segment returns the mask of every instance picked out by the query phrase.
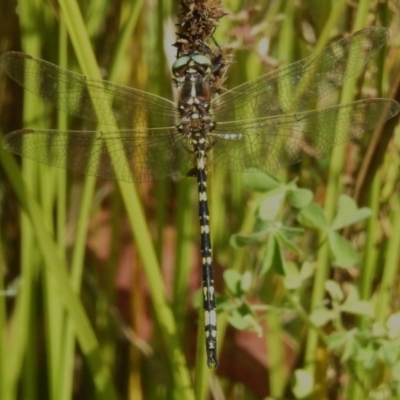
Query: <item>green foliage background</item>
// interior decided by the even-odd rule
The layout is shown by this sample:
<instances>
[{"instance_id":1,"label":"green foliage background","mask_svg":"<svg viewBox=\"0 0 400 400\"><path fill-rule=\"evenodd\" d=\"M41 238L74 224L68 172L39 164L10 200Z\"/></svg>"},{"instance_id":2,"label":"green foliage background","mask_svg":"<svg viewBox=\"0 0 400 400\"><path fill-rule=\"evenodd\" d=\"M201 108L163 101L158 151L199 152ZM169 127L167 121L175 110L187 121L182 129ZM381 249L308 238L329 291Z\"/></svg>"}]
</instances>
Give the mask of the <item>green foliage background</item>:
<instances>
[{"instance_id":1,"label":"green foliage background","mask_svg":"<svg viewBox=\"0 0 400 400\"><path fill-rule=\"evenodd\" d=\"M260 174L259 178L215 170L211 173L211 224L219 299L219 345L222 349L220 369L209 371L206 366L200 319L198 336L193 296L201 281L195 180L162 181L135 186L125 183L104 181L18 159L1 149L0 194L0 261L2 268L0 382L0 399L208 399L289 399L294 398L389 399L400 398L400 361L397 270L399 266L400 234L398 136L394 131L396 120L380 136L392 138L377 173L362 179L363 161L380 150L369 131L359 143L334 148L331 154L321 160L307 160L271 176ZM174 36L178 4L167 1L86 1L0 0L0 51L19 50L89 76L106 79L171 98L173 91L170 69L175 57ZM236 62L229 71L227 84L229 88L318 51L343 35L371 25L384 25L392 31L388 47L370 64L364 78L348 80L339 98L346 103L358 98L395 96L399 71L400 8L397 1L291 0L227 1L222 4L228 12L215 34L218 43L236 46ZM77 125L0 76L0 134L23 127L63 129ZM355 197L364 208L359 208L351 197Z\"/></svg>"}]
</instances>

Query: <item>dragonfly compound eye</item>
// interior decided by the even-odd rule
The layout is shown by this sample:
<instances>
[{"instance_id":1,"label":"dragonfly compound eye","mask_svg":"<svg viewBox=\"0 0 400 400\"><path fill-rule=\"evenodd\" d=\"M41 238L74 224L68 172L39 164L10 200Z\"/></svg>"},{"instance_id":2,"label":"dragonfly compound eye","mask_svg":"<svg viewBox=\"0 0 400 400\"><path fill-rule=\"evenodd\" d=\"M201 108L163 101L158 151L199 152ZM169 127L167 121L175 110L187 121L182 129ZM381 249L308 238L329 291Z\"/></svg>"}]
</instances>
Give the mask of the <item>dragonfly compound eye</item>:
<instances>
[{"instance_id":1,"label":"dragonfly compound eye","mask_svg":"<svg viewBox=\"0 0 400 400\"><path fill-rule=\"evenodd\" d=\"M176 77L180 77L184 75L188 66L188 64L191 58L190 56L184 56L177 59L172 66L172 71L174 76Z\"/></svg>"},{"instance_id":2,"label":"dragonfly compound eye","mask_svg":"<svg viewBox=\"0 0 400 400\"><path fill-rule=\"evenodd\" d=\"M172 70L175 77L183 77L187 72L192 73L196 72L201 71L203 75L208 75L211 73L211 69L212 63L210 59L202 55L194 54L195 55L184 56L177 59L172 66Z\"/></svg>"}]
</instances>

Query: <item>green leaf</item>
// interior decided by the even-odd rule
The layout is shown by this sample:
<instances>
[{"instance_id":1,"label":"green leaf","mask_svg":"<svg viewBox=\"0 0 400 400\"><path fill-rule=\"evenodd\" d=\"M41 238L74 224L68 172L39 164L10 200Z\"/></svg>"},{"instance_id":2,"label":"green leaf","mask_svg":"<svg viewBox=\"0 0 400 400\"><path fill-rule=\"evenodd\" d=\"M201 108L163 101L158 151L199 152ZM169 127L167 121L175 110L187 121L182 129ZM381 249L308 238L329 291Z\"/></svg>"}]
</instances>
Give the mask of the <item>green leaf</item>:
<instances>
[{"instance_id":1,"label":"green leaf","mask_svg":"<svg viewBox=\"0 0 400 400\"><path fill-rule=\"evenodd\" d=\"M270 229L265 230L267 231L261 231L246 235L244 234L235 234L231 235L230 240L230 245L235 248L248 246L249 244L256 243L270 231Z\"/></svg>"},{"instance_id":2,"label":"green leaf","mask_svg":"<svg viewBox=\"0 0 400 400\"><path fill-rule=\"evenodd\" d=\"M252 190L256 191L267 192L278 187L283 184L270 175L262 171L256 172L252 172L243 172L243 180L246 186Z\"/></svg>"},{"instance_id":3,"label":"green leaf","mask_svg":"<svg viewBox=\"0 0 400 400\"><path fill-rule=\"evenodd\" d=\"M262 333L262 328L260 324L253 314L247 314L243 317L246 322L247 322L248 326L247 329L252 331L256 333L259 336L257 337L262 337L263 331Z\"/></svg>"},{"instance_id":4,"label":"green leaf","mask_svg":"<svg viewBox=\"0 0 400 400\"><path fill-rule=\"evenodd\" d=\"M221 295L216 299L217 301L217 313L226 312L230 313L232 309L237 305L234 304L234 300L230 297L229 298ZM199 308L203 306L203 295L202 290L199 290L199 305L195 308Z\"/></svg>"},{"instance_id":5,"label":"green leaf","mask_svg":"<svg viewBox=\"0 0 400 400\"><path fill-rule=\"evenodd\" d=\"M381 349L382 359L385 363L386 364L390 365L394 365L399 358L400 350L398 347L398 343L393 342L389 341L384 341L382 344Z\"/></svg>"},{"instance_id":6,"label":"green leaf","mask_svg":"<svg viewBox=\"0 0 400 400\"><path fill-rule=\"evenodd\" d=\"M347 300L341 305L340 309L342 312L346 312L351 314L373 318L374 316L374 308L373 304L369 301L356 300L348 301Z\"/></svg>"},{"instance_id":7,"label":"green leaf","mask_svg":"<svg viewBox=\"0 0 400 400\"><path fill-rule=\"evenodd\" d=\"M297 188L295 189L289 189L287 192L287 199L290 204L294 207L299 209L304 207L309 204L310 204L313 198L313 194L310 190L306 189L301 189Z\"/></svg>"},{"instance_id":8,"label":"green leaf","mask_svg":"<svg viewBox=\"0 0 400 400\"><path fill-rule=\"evenodd\" d=\"M232 294L232 295L236 296L241 294L241 292L240 288L242 276L237 271L230 269L224 271L223 276L225 283L225 284L228 289Z\"/></svg>"},{"instance_id":9,"label":"green leaf","mask_svg":"<svg viewBox=\"0 0 400 400\"><path fill-rule=\"evenodd\" d=\"M357 329L350 329L352 330L337 332L332 334L326 338L328 344L328 348L335 351L339 353L341 352L341 359L344 361L350 358L355 358L361 352L360 343L357 336L359 332Z\"/></svg>"},{"instance_id":10,"label":"green leaf","mask_svg":"<svg viewBox=\"0 0 400 400\"><path fill-rule=\"evenodd\" d=\"M328 235L328 241L332 252L334 257L334 265L338 267L347 268L353 265L357 262L358 258L357 254L349 241L341 236L336 232L330 231Z\"/></svg>"},{"instance_id":11,"label":"green leaf","mask_svg":"<svg viewBox=\"0 0 400 400\"><path fill-rule=\"evenodd\" d=\"M344 298L344 295L342 290L339 284L336 282L332 280L327 280L324 285L326 290L329 294L333 301L340 302L342 302Z\"/></svg>"},{"instance_id":12,"label":"green leaf","mask_svg":"<svg viewBox=\"0 0 400 400\"><path fill-rule=\"evenodd\" d=\"M296 264L292 262L287 262L283 265L285 266L285 271L284 284L287 289L292 290L298 289L301 285L302 281L298 268Z\"/></svg>"},{"instance_id":13,"label":"green leaf","mask_svg":"<svg viewBox=\"0 0 400 400\"><path fill-rule=\"evenodd\" d=\"M375 343L369 343L364 347L358 350L357 359L363 362L364 368L368 369L372 369L373 368L377 365L378 361L379 355L377 351Z\"/></svg>"},{"instance_id":14,"label":"green leaf","mask_svg":"<svg viewBox=\"0 0 400 400\"><path fill-rule=\"evenodd\" d=\"M246 320L241 313L238 312L238 310L234 310L228 315L227 319L228 321L235 329L240 330L244 330L248 328L249 326L248 322Z\"/></svg>"},{"instance_id":15,"label":"green leaf","mask_svg":"<svg viewBox=\"0 0 400 400\"><path fill-rule=\"evenodd\" d=\"M285 191L279 191L277 192L270 192L271 194L266 197L261 203L258 210L258 215L262 220L271 221L276 219L280 211L285 195Z\"/></svg>"},{"instance_id":16,"label":"green leaf","mask_svg":"<svg viewBox=\"0 0 400 400\"><path fill-rule=\"evenodd\" d=\"M329 225L324 213L324 212L320 206L314 203L312 203L307 206L301 209L300 214L299 212L298 220L303 226L308 227L321 229L325 230L329 228Z\"/></svg>"},{"instance_id":17,"label":"green leaf","mask_svg":"<svg viewBox=\"0 0 400 400\"><path fill-rule=\"evenodd\" d=\"M368 208L362 208L358 209L357 205L354 200L350 197L346 195L340 195L338 203L338 210L334 220L332 224L332 229L338 230L356 223L360 221L370 217L372 211Z\"/></svg>"},{"instance_id":18,"label":"green leaf","mask_svg":"<svg viewBox=\"0 0 400 400\"><path fill-rule=\"evenodd\" d=\"M314 276L315 271L315 267L313 263L306 261L302 264L300 271L300 276L302 281L304 281Z\"/></svg>"},{"instance_id":19,"label":"green leaf","mask_svg":"<svg viewBox=\"0 0 400 400\"><path fill-rule=\"evenodd\" d=\"M283 226L282 228L276 231L276 235L281 243L282 244L287 248L294 253L298 255L301 255L302 253L301 249L291 240L289 239L285 233L286 230Z\"/></svg>"},{"instance_id":20,"label":"green leaf","mask_svg":"<svg viewBox=\"0 0 400 400\"><path fill-rule=\"evenodd\" d=\"M260 334L262 331L261 327L258 322L255 318L252 311L251 307L247 303L243 303L240 307L232 310L228 315L228 319L229 323L237 329L243 330L246 329L250 329Z\"/></svg>"},{"instance_id":21,"label":"green leaf","mask_svg":"<svg viewBox=\"0 0 400 400\"><path fill-rule=\"evenodd\" d=\"M294 376L292 388L293 392L295 395L296 399L302 399L307 397L311 395L313 388L314 384L313 377L308 371L302 369L298 369L294 371Z\"/></svg>"},{"instance_id":22,"label":"green leaf","mask_svg":"<svg viewBox=\"0 0 400 400\"><path fill-rule=\"evenodd\" d=\"M346 361L355 357L359 352L359 344L356 337L355 332L355 331L350 330L352 331L347 332L347 339L345 342L344 347L341 358L342 361Z\"/></svg>"},{"instance_id":23,"label":"green leaf","mask_svg":"<svg viewBox=\"0 0 400 400\"><path fill-rule=\"evenodd\" d=\"M320 327L333 320L337 317L335 312L324 307L319 307L321 308L316 309L312 312L310 317L314 324Z\"/></svg>"},{"instance_id":24,"label":"green leaf","mask_svg":"<svg viewBox=\"0 0 400 400\"><path fill-rule=\"evenodd\" d=\"M242 292L243 293L247 293L249 290L251 286L252 280L252 273L250 272L245 272L242 276L240 282L240 288Z\"/></svg>"},{"instance_id":25,"label":"green leaf","mask_svg":"<svg viewBox=\"0 0 400 400\"><path fill-rule=\"evenodd\" d=\"M399 338L400 334L400 311L389 316L387 321L386 323L386 327L388 331L388 334L389 338L394 339Z\"/></svg>"},{"instance_id":26,"label":"green leaf","mask_svg":"<svg viewBox=\"0 0 400 400\"><path fill-rule=\"evenodd\" d=\"M374 306L372 302L363 300L360 300L358 290L355 285L347 285L347 296L344 302L341 304L340 309L341 312L351 313L351 314L363 316L370 318L374 318Z\"/></svg>"},{"instance_id":27,"label":"green leaf","mask_svg":"<svg viewBox=\"0 0 400 400\"><path fill-rule=\"evenodd\" d=\"M266 253L263 264L260 270L260 275L265 274L272 266L276 272L282 275L284 274L284 265L285 261L282 254L281 246L277 237L272 233L268 238L266 249Z\"/></svg>"},{"instance_id":28,"label":"green leaf","mask_svg":"<svg viewBox=\"0 0 400 400\"><path fill-rule=\"evenodd\" d=\"M347 331L342 331L344 332L336 332L326 337L327 342L328 344L328 348L331 350L337 350L342 349L345 345L346 341L348 340L348 336Z\"/></svg>"}]
</instances>

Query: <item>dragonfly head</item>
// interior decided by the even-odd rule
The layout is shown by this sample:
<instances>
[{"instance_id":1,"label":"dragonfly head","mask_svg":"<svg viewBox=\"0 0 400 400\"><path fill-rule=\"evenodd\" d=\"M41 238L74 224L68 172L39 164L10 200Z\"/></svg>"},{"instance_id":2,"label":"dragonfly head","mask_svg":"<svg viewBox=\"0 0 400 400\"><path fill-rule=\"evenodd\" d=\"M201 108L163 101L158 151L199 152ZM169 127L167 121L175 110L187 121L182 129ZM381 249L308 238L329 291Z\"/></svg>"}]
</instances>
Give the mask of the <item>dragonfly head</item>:
<instances>
[{"instance_id":1,"label":"dragonfly head","mask_svg":"<svg viewBox=\"0 0 400 400\"><path fill-rule=\"evenodd\" d=\"M178 84L182 82L186 77L191 77L198 74L204 78L206 78L211 74L212 70L212 64L211 60L207 57L199 54L190 54L192 55L183 56L177 59L172 66L172 70L175 80Z\"/></svg>"}]
</instances>

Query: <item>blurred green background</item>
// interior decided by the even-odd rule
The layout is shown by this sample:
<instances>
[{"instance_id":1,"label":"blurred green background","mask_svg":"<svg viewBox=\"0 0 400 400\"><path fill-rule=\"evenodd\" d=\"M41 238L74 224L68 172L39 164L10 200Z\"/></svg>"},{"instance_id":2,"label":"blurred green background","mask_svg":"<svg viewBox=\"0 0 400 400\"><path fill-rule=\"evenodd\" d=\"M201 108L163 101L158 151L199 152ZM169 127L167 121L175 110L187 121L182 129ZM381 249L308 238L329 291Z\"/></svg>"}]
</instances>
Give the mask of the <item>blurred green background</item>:
<instances>
[{"instance_id":1,"label":"blurred green background","mask_svg":"<svg viewBox=\"0 0 400 400\"><path fill-rule=\"evenodd\" d=\"M199 292L201 277L196 185L194 179L164 180L135 185L106 181L20 159L0 149L0 262L2 274L0 364L0 399L26 399L393 399L400 398L400 337L398 268L400 259L399 140L395 120L351 143L336 147L325 158L307 160L271 175L254 176L213 169L210 175L211 230L219 308L220 365L215 372L206 368ZM21 51L83 74L116 82L172 99L174 93L170 70L176 54L174 46L179 3L166 1L86 1L0 0L0 53L11 50ZM223 1L226 15L214 35L219 44L235 47L235 62L227 73L228 88L318 52L334 40L371 25L383 25L390 29L389 43L368 66L365 72L345 85L340 98L348 101L372 97L398 97L400 9L398 1L291 0ZM79 125L16 86L0 71L0 135L21 128L79 129Z\"/></svg>"}]
</instances>

